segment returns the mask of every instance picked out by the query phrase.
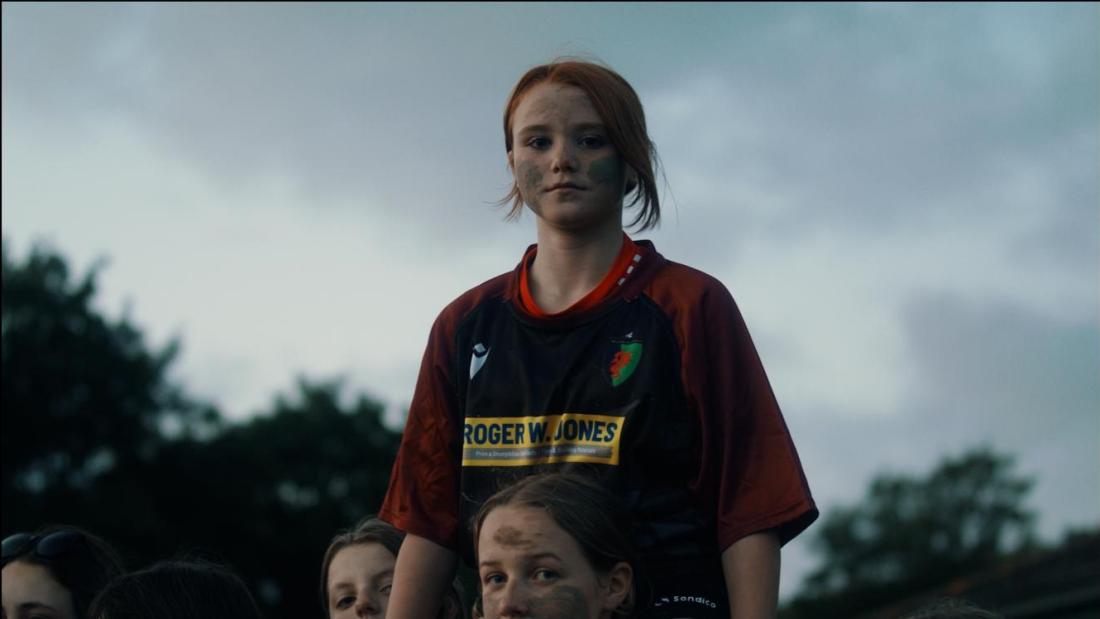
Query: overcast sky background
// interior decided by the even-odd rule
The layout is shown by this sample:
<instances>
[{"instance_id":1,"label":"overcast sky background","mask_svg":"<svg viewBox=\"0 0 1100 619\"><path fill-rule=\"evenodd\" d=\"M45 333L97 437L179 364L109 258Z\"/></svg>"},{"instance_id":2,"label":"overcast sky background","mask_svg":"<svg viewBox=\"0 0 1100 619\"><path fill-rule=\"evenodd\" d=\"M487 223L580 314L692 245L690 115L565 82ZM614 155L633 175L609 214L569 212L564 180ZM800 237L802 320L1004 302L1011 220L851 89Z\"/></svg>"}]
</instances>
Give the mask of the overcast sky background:
<instances>
[{"instance_id":1,"label":"overcast sky background","mask_svg":"<svg viewBox=\"0 0 1100 619\"><path fill-rule=\"evenodd\" d=\"M730 288L746 317L822 508L858 499L876 471L925 473L941 457L981 443L1018 456L1018 469L1039 479L1032 497L1044 538L1053 542L1065 528L1100 524L1100 162L1098 4L825 5L607 4L246 4L3 4L3 235L11 256L22 259L34 241L50 242L80 274L105 255L98 306L112 317L128 312L156 346L178 335L184 346L175 371L190 391L238 419L268 408L276 392L290 393L296 376L347 378L348 395L365 390L399 415L409 401L430 325L439 310L459 293L513 266L535 235L530 215L511 225L493 205L509 188L500 119L507 93L525 69L566 53L602 58L638 90L667 175L662 228L645 234L665 256L712 273ZM785 550L783 592L789 595L812 562L805 534Z\"/></svg>"}]
</instances>

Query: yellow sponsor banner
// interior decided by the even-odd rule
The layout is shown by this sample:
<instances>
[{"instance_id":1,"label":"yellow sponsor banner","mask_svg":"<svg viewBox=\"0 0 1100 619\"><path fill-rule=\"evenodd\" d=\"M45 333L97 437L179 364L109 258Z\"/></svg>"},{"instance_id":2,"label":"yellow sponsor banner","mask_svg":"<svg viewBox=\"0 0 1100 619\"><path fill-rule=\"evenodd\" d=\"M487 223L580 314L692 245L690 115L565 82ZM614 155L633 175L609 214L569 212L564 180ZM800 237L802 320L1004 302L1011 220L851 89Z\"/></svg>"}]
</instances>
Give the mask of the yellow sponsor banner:
<instances>
[{"instance_id":1,"label":"yellow sponsor banner","mask_svg":"<svg viewBox=\"0 0 1100 619\"><path fill-rule=\"evenodd\" d=\"M465 420L463 435L463 453L462 466L524 466L562 462L579 462L618 465L620 444L625 417L579 413L563 413L550 415L526 417L472 417Z\"/></svg>"}]
</instances>

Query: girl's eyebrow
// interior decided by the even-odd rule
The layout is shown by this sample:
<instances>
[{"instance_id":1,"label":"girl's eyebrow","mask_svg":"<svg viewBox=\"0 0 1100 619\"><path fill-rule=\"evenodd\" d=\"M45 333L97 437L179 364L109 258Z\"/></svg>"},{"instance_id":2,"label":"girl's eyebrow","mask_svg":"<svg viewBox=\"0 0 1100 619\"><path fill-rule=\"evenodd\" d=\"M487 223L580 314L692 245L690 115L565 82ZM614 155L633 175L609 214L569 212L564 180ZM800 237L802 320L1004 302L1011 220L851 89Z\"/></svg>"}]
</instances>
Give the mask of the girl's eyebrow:
<instances>
[{"instance_id":1,"label":"girl's eyebrow","mask_svg":"<svg viewBox=\"0 0 1100 619\"><path fill-rule=\"evenodd\" d=\"M523 555L522 558L527 560L534 561L547 558L555 559L560 562L564 562L561 557L552 552L548 551L530 555ZM495 567L500 565L501 561L491 560L484 560L479 563L478 567Z\"/></svg>"},{"instance_id":2,"label":"girl's eyebrow","mask_svg":"<svg viewBox=\"0 0 1100 619\"><path fill-rule=\"evenodd\" d=\"M372 576L371 579L372 582L377 582L384 579L388 577L391 579L394 573L394 569L387 569Z\"/></svg>"},{"instance_id":3,"label":"girl's eyebrow","mask_svg":"<svg viewBox=\"0 0 1100 619\"><path fill-rule=\"evenodd\" d=\"M578 123L570 127L571 130L576 131L587 131L594 130L601 131L605 129L605 126L601 123ZM523 127L516 133L545 132L550 131L550 126L543 124L536 124Z\"/></svg>"},{"instance_id":4,"label":"girl's eyebrow","mask_svg":"<svg viewBox=\"0 0 1100 619\"><path fill-rule=\"evenodd\" d=\"M42 609L56 611L57 609L51 606L41 602L33 601L28 601L30 602L25 602L19 605L19 610Z\"/></svg>"}]
</instances>

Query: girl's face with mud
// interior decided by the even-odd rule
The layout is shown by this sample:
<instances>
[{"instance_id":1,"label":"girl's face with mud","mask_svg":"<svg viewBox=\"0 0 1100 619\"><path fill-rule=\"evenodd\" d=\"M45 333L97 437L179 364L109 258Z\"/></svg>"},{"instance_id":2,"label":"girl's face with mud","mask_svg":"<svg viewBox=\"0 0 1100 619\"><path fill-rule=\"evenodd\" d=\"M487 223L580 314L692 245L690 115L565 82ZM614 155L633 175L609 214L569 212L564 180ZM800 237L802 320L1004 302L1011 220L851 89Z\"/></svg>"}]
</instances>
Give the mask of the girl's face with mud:
<instances>
[{"instance_id":1,"label":"girl's face with mud","mask_svg":"<svg viewBox=\"0 0 1100 619\"><path fill-rule=\"evenodd\" d=\"M544 82L534 86L523 96L513 115L513 150L507 155L521 196L543 225L570 231L585 231L604 226L621 228L622 201L628 182L636 182L636 174L626 165L611 141L601 118L585 92L577 87L556 83Z\"/></svg>"},{"instance_id":2,"label":"girl's face with mud","mask_svg":"<svg viewBox=\"0 0 1100 619\"><path fill-rule=\"evenodd\" d=\"M607 574L598 573L586 558L576 540L557 525L545 510L518 506L503 506L493 510L485 518L478 537L478 564L485 619L528 617L534 619L607 619L623 601L631 589L633 573L627 563L619 563Z\"/></svg>"}]
</instances>

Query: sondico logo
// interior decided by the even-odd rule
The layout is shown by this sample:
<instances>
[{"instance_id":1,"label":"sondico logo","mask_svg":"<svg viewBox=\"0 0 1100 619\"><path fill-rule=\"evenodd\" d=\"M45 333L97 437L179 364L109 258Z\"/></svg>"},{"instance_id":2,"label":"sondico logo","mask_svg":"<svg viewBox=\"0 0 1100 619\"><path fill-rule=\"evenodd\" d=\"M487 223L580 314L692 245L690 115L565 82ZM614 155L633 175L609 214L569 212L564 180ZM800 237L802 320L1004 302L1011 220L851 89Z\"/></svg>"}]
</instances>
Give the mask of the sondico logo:
<instances>
[{"instance_id":1,"label":"sondico logo","mask_svg":"<svg viewBox=\"0 0 1100 619\"><path fill-rule=\"evenodd\" d=\"M573 413L532 417L506 417L466 418L463 435L463 466L519 466L563 462L579 462L618 465L620 442L625 418L620 416Z\"/></svg>"}]
</instances>

